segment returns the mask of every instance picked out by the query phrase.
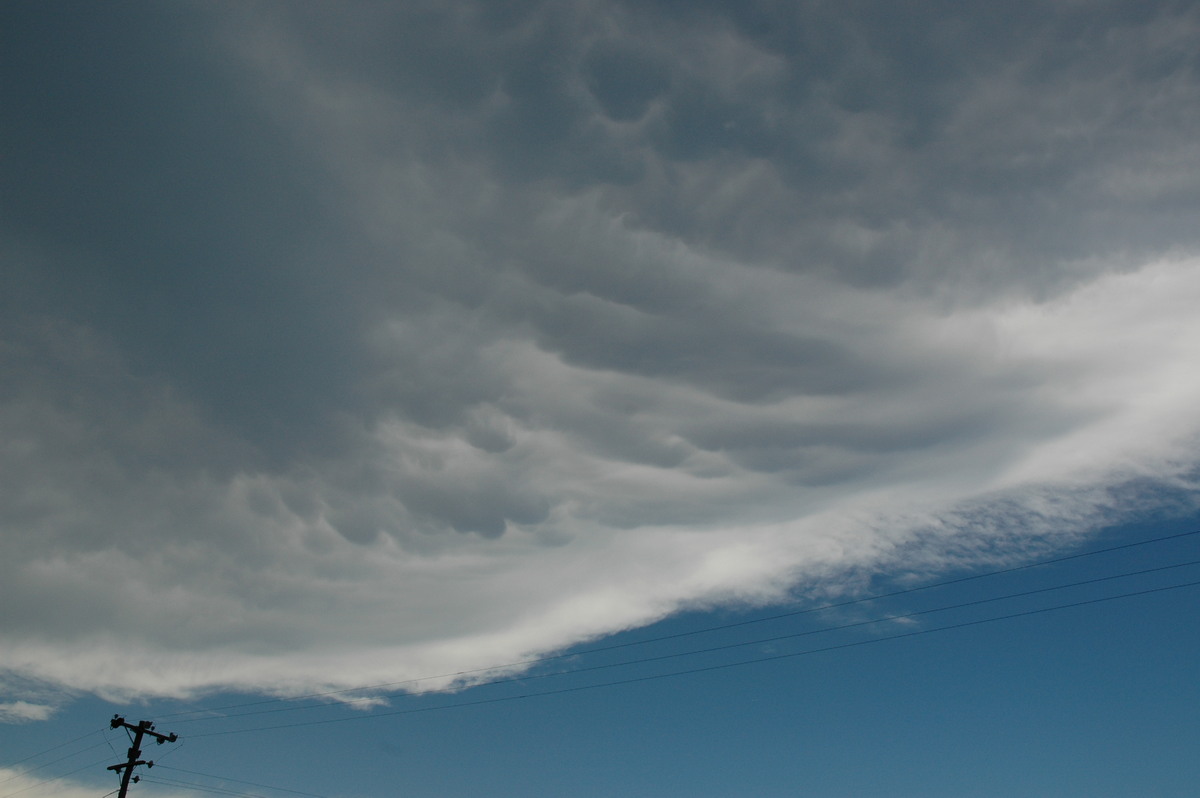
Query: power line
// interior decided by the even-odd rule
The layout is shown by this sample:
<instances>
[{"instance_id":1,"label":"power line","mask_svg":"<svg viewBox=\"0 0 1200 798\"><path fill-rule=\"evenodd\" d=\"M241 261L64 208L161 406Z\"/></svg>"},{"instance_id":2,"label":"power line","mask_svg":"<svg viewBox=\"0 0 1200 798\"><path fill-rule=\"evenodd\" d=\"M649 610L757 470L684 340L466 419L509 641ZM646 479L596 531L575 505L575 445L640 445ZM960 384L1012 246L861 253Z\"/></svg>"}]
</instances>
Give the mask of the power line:
<instances>
[{"instance_id":1,"label":"power line","mask_svg":"<svg viewBox=\"0 0 1200 798\"><path fill-rule=\"evenodd\" d=\"M16 773L1 781L0 785L17 778L22 777L42 769L58 763L75 757L85 752L107 744L107 739L99 743L95 744L34 767L28 768L18 773ZM70 743L65 743L55 748L59 748ZM93 732L83 736L85 737L90 736ZM83 738L76 738L76 741ZM32 757L27 757L25 761Z\"/></svg>"},{"instance_id":2,"label":"power line","mask_svg":"<svg viewBox=\"0 0 1200 798\"><path fill-rule=\"evenodd\" d=\"M538 692L479 699L442 705L395 710L361 715L259 727L193 734L193 738L221 736L321 725L462 708L625 685L729 669L747 665L795 658L936 633L1063 610L1198 586L1199 580L1185 583L1159 587L1022 611L994 617L979 619L892 635L832 645L821 648L766 656L681 670L584 685L571 686Z\"/></svg>"},{"instance_id":3,"label":"power line","mask_svg":"<svg viewBox=\"0 0 1200 798\"><path fill-rule=\"evenodd\" d=\"M106 729L98 729L86 733L75 738L56 745L42 751L32 754L3 766L6 769L11 769L23 763L54 751L82 740L97 733L103 734ZM1 784L16 776L0 781ZM82 749L79 753L89 749Z\"/></svg>"},{"instance_id":4,"label":"power line","mask_svg":"<svg viewBox=\"0 0 1200 798\"><path fill-rule=\"evenodd\" d=\"M207 778L218 779L281 792L285 792L310 798L327 798L322 795L285 788L259 783L199 772L175 767L160 765L156 766L160 770L169 770Z\"/></svg>"},{"instance_id":5,"label":"power line","mask_svg":"<svg viewBox=\"0 0 1200 798\"><path fill-rule=\"evenodd\" d=\"M472 687L480 687L550 678L698 655L826 633L916 617L1050 592L1137 576L1200 564L1200 560L1184 562L1034 589L901 614L897 614L775 636L725 644L704 648L583 667L564 671L503 677L482 682ZM328 705L309 705L297 707L285 707L247 712L219 719L226 720L261 715L321 708ZM407 694L414 696L430 695L441 691L431 690Z\"/></svg>"},{"instance_id":6,"label":"power line","mask_svg":"<svg viewBox=\"0 0 1200 798\"><path fill-rule=\"evenodd\" d=\"M167 778L144 776L141 782L156 784L201 792L230 796L235 796L239 798L266 798L268 797L255 794L239 792L223 788L203 785Z\"/></svg>"},{"instance_id":7,"label":"power line","mask_svg":"<svg viewBox=\"0 0 1200 798\"><path fill-rule=\"evenodd\" d=\"M282 697L186 711L160 716L165 719L204 713L213 713L264 705L310 700L367 691L375 691L432 680L453 679L491 671L526 667L571 658L688 637L853 606L865 603L954 585L1138 547L1180 539L1200 534L1199 529L1041 560L1036 562L950 579L923 585L749 619L647 638L532 658L495 665L397 681L352 687L291 697ZM292 711L327 706L317 705L236 714L230 718L275 711ZM211 717L177 719L177 725L215 719ZM359 699L348 699L342 703L353 703L377 699L377 695ZM487 680L480 685L495 683Z\"/></svg>"},{"instance_id":8,"label":"power line","mask_svg":"<svg viewBox=\"0 0 1200 798\"><path fill-rule=\"evenodd\" d=\"M40 781L22 788L14 792L8 793L0 798L12 798L23 793L40 786L60 780L87 769L93 768L109 760L107 756L105 758L82 766L66 773Z\"/></svg>"}]
</instances>

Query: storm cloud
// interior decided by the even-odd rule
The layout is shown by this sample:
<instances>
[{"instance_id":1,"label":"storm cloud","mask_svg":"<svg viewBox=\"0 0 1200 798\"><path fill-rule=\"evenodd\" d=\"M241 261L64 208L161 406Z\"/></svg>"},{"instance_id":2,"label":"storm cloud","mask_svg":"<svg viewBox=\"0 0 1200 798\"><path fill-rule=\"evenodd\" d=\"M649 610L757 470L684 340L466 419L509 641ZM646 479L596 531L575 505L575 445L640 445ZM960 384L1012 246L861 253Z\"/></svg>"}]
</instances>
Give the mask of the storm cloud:
<instances>
[{"instance_id":1,"label":"storm cloud","mask_svg":"<svg viewBox=\"0 0 1200 798\"><path fill-rule=\"evenodd\" d=\"M1024 556L1151 507L1194 506L1200 421L1200 54L1200 16L1188 3L1106 2L1019 7L982 3L455 2L388 4L279 3L5 7L0 306L0 669L17 678L108 694L183 695L229 687L279 693L389 681L505 662L650 622L684 608L855 590L850 574L917 571ZM13 697L5 713L33 718L40 710Z\"/></svg>"}]
</instances>

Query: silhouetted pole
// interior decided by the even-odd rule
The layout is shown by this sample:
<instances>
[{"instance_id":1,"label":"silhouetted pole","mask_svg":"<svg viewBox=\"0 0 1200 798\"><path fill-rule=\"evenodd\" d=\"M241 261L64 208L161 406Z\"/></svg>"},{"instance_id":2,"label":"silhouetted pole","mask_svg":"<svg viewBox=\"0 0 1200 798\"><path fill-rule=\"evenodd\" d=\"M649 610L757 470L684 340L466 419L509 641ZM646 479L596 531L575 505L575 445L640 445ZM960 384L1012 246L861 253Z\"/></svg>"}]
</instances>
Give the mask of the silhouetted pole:
<instances>
[{"instance_id":1,"label":"silhouetted pole","mask_svg":"<svg viewBox=\"0 0 1200 798\"><path fill-rule=\"evenodd\" d=\"M111 729L117 729L123 727L134 731L134 737L131 746L128 751L128 762L110 766L106 769L122 773L118 798L126 798L129 784L135 767L143 764L149 767L153 767L153 761L143 761L138 759L141 755L140 746L145 735L149 735L155 738L157 743L174 742L178 739L176 734L163 735L154 731L154 724L146 720L140 721L136 726L129 723L123 718L115 714L110 723ZM136 783L137 779L135 776L132 780Z\"/></svg>"}]
</instances>

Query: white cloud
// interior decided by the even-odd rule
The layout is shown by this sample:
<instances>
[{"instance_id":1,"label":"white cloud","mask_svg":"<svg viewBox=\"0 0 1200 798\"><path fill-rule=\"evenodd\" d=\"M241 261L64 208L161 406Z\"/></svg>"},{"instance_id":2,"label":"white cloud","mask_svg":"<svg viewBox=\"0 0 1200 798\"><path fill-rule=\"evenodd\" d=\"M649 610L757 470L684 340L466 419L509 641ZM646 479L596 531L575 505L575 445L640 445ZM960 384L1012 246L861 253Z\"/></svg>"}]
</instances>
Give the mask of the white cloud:
<instances>
[{"instance_id":1,"label":"white cloud","mask_svg":"<svg viewBox=\"0 0 1200 798\"><path fill-rule=\"evenodd\" d=\"M101 794L99 786L76 781L68 777L56 779L26 775L20 770L0 768L0 782L5 790L5 795L15 795L19 794L34 795L46 798L94 798ZM179 791L156 784L153 794L167 798L180 798L196 795L191 791Z\"/></svg>"},{"instance_id":2,"label":"white cloud","mask_svg":"<svg viewBox=\"0 0 1200 798\"><path fill-rule=\"evenodd\" d=\"M0 703L0 723L20 723L30 721L39 721L46 720L54 714L56 708L49 705L33 703L25 701L16 701L12 702Z\"/></svg>"}]
</instances>

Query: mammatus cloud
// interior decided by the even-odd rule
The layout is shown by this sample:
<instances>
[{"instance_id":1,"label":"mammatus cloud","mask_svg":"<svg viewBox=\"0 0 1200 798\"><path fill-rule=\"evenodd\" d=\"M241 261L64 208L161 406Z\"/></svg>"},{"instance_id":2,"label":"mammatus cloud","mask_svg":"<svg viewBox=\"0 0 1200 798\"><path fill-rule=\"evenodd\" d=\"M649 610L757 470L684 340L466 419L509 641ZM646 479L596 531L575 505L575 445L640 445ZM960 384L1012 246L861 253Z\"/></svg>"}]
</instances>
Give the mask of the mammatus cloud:
<instances>
[{"instance_id":1,"label":"mammatus cloud","mask_svg":"<svg viewBox=\"0 0 1200 798\"><path fill-rule=\"evenodd\" d=\"M985 6L883 21L880 6L731 12L611 3L554 4L503 13L490 3L331 14L327 6L286 4L159 14L155 27L122 29L121 50L155 62L155 71L117 63L91 77L107 111L78 98L71 109L94 116L91 159L66 160L61 200L31 178L5 232L0 465L0 669L100 695L184 695L224 687L283 693L392 681L507 662L652 621L686 607L854 591L872 571L913 572L1030 554L1147 507L1195 502L1200 350L1200 193L1194 13L1112 4L1086 14L1064 7L995 22ZM10 137L34 163L56 155L39 135L52 120L31 89L28 113ZM45 84L64 79L34 53Z\"/></svg>"}]
</instances>

